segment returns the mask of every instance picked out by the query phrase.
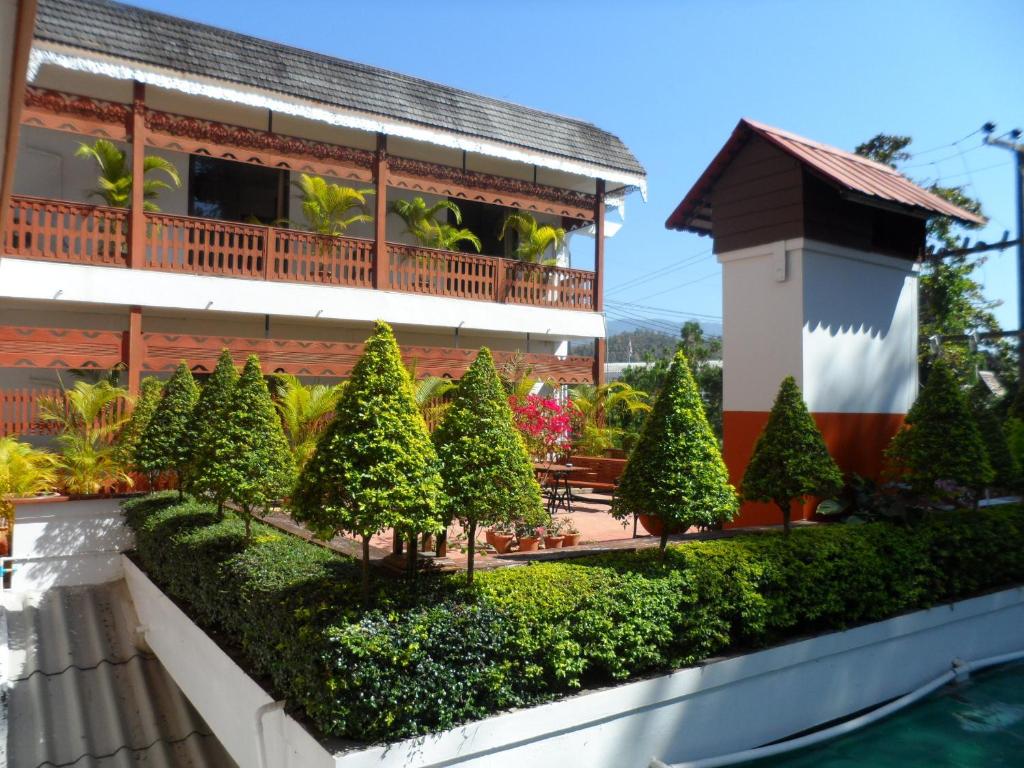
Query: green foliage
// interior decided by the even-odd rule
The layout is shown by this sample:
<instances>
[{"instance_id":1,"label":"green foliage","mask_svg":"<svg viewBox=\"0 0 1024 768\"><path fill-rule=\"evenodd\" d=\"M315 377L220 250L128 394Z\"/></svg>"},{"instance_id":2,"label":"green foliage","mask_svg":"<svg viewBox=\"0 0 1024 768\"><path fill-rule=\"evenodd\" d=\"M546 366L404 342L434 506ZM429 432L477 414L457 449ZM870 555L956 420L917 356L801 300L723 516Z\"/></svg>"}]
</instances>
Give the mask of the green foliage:
<instances>
[{"instance_id":1,"label":"green foliage","mask_svg":"<svg viewBox=\"0 0 1024 768\"><path fill-rule=\"evenodd\" d=\"M696 663L701 659L882 619L1024 581L1024 510L1005 508L937 515L912 528L878 524L800 528L788 537L766 534L673 545L662 562L653 549L479 573L471 591L460 577L437 577L413 590L397 580L373 580L375 609L361 610L358 595L359 570L353 561L258 523L250 540L235 515L218 518L214 506L157 495L125 503L127 522L135 532L137 561L156 583L204 627L237 643L236 656L253 675L269 681L275 695L302 709L322 735L364 741L395 740L440 730L514 707L527 706L576 691Z\"/></svg>"},{"instance_id":2,"label":"green foliage","mask_svg":"<svg viewBox=\"0 0 1024 768\"><path fill-rule=\"evenodd\" d=\"M574 453L593 456L602 456L608 448L627 449L626 443L636 443L626 438L626 429L616 426L615 422L641 422L651 410L647 393L636 389L625 381L614 381L597 386L586 384L575 386L571 392L571 400L578 416L575 420L572 446Z\"/></svg>"},{"instance_id":3,"label":"green foliage","mask_svg":"<svg viewBox=\"0 0 1024 768\"><path fill-rule=\"evenodd\" d=\"M674 526L709 525L733 518L738 506L735 490L729 483L727 470L721 456L717 441L708 424L700 397L683 351L678 350L668 373L665 384L648 417L638 444L625 467L611 513L621 519L632 513L658 516L664 527L661 544L664 551L669 529Z\"/></svg>"},{"instance_id":4,"label":"green foliage","mask_svg":"<svg viewBox=\"0 0 1024 768\"><path fill-rule=\"evenodd\" d=\"M164 393L142 435L135 452L137 465L140 471L153 477L165 472L174 472L180 488L185 480L191 460L190 446L188 438L193 410L199 398L199 389L186 363L182 361L164 388Z\"/></svg>"},{"instance_id":5,"label":"green foliage","mask_svg":"<svg viewBox=\"0 0 1024 768\"><path fill-rule=\"evenodd\" d=\"M498 239L503 240L513 231L517 237L514 254L517 259L526 262L554 266L557 262L557 251L564 245L566 232L563 228L539 224L531 214L524 212L511 212L505 217ZM552 257L544 258L549 251L552 253Z\"/></svg>"},{"instance_id":6,"label":"green foliage","mask_svg":"<svg viewBox=\"0 0 1024 768\"><path fill-rule=\"evenodd\" d=\"M320 537L328 540L342 530L363 538L364 569L368 569L369 537L389 527L408 533L442 530L440 512L442 485L439 462L413 394L412 384L390 326L380 320L365 345L364 352L354 368L337 407L335 417L321 437L314 454L301 473L292 501L294 518L305 523Z\"/></svg>"},{"instance_id":7,"label":"green foliage","mask_svg":"<svg viewBox=\"0 0 1024 768\"><path fill-rule=\"evenodd\" d=\"M411 200L397 200L391 203L390 212L402 219L406 226L406 232L416 238L419 243L426 247L450 251L458 250L459 243L468 242L480 253L482 245L478 237L470 230L451 225L439 219L439 215L452 215L457 225L461 225L462 219L461 211L456 203L447 199L440 200L431 206L427 205L422 197L416 197Z\"/></svg>"},{"instance_id":8,"label":"green foliage","mask_svg":"<svg viewBox=\"0 0 1024 768\"><path fill-rule=\"evenodd\" d=\"M192 466L189 473L192 489L210 491L219 502L226 498L218 494L218 488L203 488L199 478L203 470L203 465L211 459L218 435L224 428L233 400L234 390L239 377L229 350L225 348L221 353L213 372L202 387L189 421L186 437Z\"/></svg>"},{"instance_id":9,"label":"green foliage","mask_svg":"<svg viewBox=\"0 0 1024 768\"><path fill-rule=\"evenodd\" d=\"M90 495L113 490L120 484L131 485L131 480L120 461L114 438L125 422L125 418L117 415L115 409L119 402L130 400L128 391L104 380L97 383L78 382L59 397L41 399L39 405L40 419L57 424L59 433L56 439L61 452L60 461L61 486L70 494Z\"/></svg>"},{"instance_id":10,"label":"green foliage","mask_svg":"<svg viewBox=\"0 0 1024 768\"><path fill-rule=\"evenodd\" d=\"M323 178L302 173L298 181L293 182L302 194L302 209L308 225L313 232L325 236L343 236L354 223L373 221L372 217L365 213L366 196L375 192L371 189L358 190L348 187L328 182ZM352 214L353 209L362 212Z\"/></svg>"},{"instance_id":11,"label":"green foliage","mask_svg":"<svg viewBox=\"0 0 1024 768\"><path fill-rule=\"evenodd\" d=\"M484 346L461 379L453 401L433 438L442 467L446 517L459 519L468 532L469 544L468 580L472 583L476 532L478 526L526 520L536 526L544 520L540 490L524 441L514 422L513 416L489 350Z\"/></svg>"},{"instance_id":12,"label":"green foliage","mask_svg":"<svg viewBox=\"0 0 1024 768\"><path fill-rule=\"evenodd\" d=\"M741 486L743 498L754 501L773 502L782 510L785 529L789 533L791 503L808 495L829 496L839 491L843 486L842 474L830 455L821 434L809 413L801 393L793 377L789 376L782 382L765 427L755 445L752 457L746 469Z\"/></svg>"},{"instance_id":13,"label":"green foliage","mask_svg":"<svg viewBox=\"0 0 1024 768\"><path fill-rule=\"evenodd\" d=\"M140 392L128 421L123 426L117 438L116 449L116 459L124 469L139 471L136 456L136 451L141 438L163 395L164 384L158 379L152 376L143 378L140 384Z\"/></svg>"},{"instance_id":14,"label":"green foliage","mask_svg":"<svg viewBox=\"0 0 1024 768\"><path fill-rule=\"evenodd\" d=\"M1012 488L1019 482L1020 468L1017 458L1011 450L1006 433L995 412L990 392L983 382L979 381L971 390L969 398L970 406L994 474L993 483L1000 488Z\"/></svg>"},{"instance_id":15,"label":"green foliage","mask_svg":"<svg viewBox=\"0 0 1024 768\"><path fill-rule=\"evenodd\" d=\"M940 359L932 366L927 382L907 415L904 425L893 439L886 453L891 471L911 485L915 492L931 496L942 495L936 483L946 481L975 490L982 488L992 481L994 474L977 425L954 373L947 363Z\"/></svg>"},{"instance_id":16,"label":"green foliage","mask_svg":"<svg viewBox=\"0 0 1024 768\"><path fill-rule=\"evenodd\" d=\"M6 520L8 532L13 527L14 515L13 499L33 496L54 491L57 482L59 462L58 457L46 451L37 449L10 436L0 437L0 516Z\"/></svg>"},{"instance_id":17,"label":"green foliage","mask_svg":"<svg viewBox=\"0 0 1024 768\"><path fill-rule=\"evenodd\" d=\"M289 374L275 374L276 390L274 399L296 467L301 470L313 455L318 439L326 427L344 388L344 384L305 386L296 376Z\"/></svg>"},{"instance_id":18,"label":"green foliage","mask_svg":"<svg viewBox=\"0 0 1024 768\"><path fill-rule=\"evenodd\" d=\"M98 187L90 192L90 196L102 198L106 205L113 207L126 208L131 206L133 179L132 173L127 161L126 153L117 148L115 144L105 139L98 139L91 145L81 143L76 151L76 157L94 160L98 167L100 174L97 179ZM158 212L160 209L154 201L162 191L182 185L175 165L162 157L146 155L143 162L143 209L148 212ZM170 180L171 184L161 179L146 179L145 175L155 171L162 173Z\"/></svg>"},{"instance_id":19,"label":"green foliage","mask_svg":"<svg viewBox=\"0 0 1024 768\"><path fill-rule=\"evenodd\" d=\"M198 487L210 490L216 499L230 499L242 508L247 537L250 531L251 514L282 498L291 487L294 477L294 462L278 416L273 404L256 355L251 355L231 393L230 400L221 416L223 424L209 432L208 452L199 468Z\"/></svg>"}]
</instances>

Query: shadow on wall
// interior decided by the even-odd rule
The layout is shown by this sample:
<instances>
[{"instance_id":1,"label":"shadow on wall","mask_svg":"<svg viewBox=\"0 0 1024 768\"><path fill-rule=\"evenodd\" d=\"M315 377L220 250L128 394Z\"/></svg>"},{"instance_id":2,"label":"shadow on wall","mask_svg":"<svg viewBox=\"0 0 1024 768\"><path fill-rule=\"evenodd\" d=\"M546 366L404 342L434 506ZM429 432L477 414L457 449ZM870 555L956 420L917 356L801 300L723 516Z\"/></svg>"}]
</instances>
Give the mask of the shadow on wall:
<instances>
[{"instance_id":1,"label":"shadow on wall","mask_svg":"<svg viewBox=\"0 0 1024 768\"><path fill-rule=\"evenodd\" d=\"M907 279L913 279L909 272L881 266L870 267L861 262L835 257L812 256L804 261L804 325L812 332L826 330L832 337L842 333L868 334L871 338L886 338L896 320Z\"/></svg>"}]
</instances>

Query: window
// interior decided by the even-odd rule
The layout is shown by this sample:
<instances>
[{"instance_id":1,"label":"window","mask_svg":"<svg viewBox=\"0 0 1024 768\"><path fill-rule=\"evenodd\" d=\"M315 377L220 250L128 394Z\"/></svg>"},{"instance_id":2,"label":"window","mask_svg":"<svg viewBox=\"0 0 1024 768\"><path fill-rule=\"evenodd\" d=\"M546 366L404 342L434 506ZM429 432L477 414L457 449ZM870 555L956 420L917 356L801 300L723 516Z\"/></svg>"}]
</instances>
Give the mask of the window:
<instances>
[{"instance_id":1,"label":"window","mask_svg":"<svg viewBox=\"0 0 1024 768\"><path fill-rule=\"evenodd\" d=\"M287 171L196 155L190 155L189 215L239 222L269 224L288 217Z\"/></svg>"},{"instance_id":2,"label":"window","mask_svg":"<svg viewBox=\"0 0 1024 768\"><path fill-rule=\"evenodd\" d=\"M509 256L514 245L515 235L508 237L504 242L498 239L507 210L499 206L473 201L451 199L458 206L462 214L462 228L470 229L480 240L482 245L481 254L495 256ZM458 245L462 252L476 253L472 243L464 242ZM448 224L456 225L453 214L449 212Z\"/></svg>"}]
</instances>

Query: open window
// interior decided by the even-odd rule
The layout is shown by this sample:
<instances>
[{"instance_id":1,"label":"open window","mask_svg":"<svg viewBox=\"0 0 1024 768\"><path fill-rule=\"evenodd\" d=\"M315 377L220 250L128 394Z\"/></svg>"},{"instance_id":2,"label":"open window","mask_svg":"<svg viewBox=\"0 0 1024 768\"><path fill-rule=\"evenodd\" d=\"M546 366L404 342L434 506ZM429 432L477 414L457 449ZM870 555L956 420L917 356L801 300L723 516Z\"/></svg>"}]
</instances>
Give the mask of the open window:
<instances>
[{"instance_id":1,"label":"open window","mask_svg":"<svg viewBox=\"0 0 1024 768\"><path fill-rule=\"evenodd\" d=\"M248 223L270 224L288 217L288 176L286 171L255 165L191 154L189 169L189 214L205 218Z\"/></svg>"}]
</instances>

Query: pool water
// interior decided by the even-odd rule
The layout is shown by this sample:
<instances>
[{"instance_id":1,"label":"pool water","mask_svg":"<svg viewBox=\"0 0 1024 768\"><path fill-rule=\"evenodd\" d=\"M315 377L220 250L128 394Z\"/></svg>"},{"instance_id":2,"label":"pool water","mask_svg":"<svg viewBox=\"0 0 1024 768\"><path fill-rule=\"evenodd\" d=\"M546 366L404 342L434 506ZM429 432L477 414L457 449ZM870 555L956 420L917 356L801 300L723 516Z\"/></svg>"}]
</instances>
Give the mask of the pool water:
<instances>
[{"instance_id":1,"label":"pool water","mask_svg":"<svg viewBox=\"0 0 1024 768\"><path fill-rule=\"evenodd\" d=\"M753 768L940 768L1024 768L1024 662L979 672L967 683L948 687L910 708L847 736L783 756L746 763Z\"/></svg>"}]
</instances>

